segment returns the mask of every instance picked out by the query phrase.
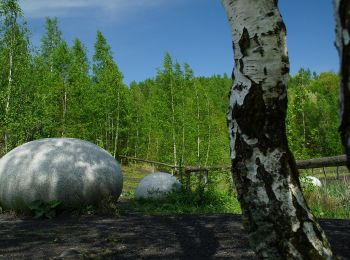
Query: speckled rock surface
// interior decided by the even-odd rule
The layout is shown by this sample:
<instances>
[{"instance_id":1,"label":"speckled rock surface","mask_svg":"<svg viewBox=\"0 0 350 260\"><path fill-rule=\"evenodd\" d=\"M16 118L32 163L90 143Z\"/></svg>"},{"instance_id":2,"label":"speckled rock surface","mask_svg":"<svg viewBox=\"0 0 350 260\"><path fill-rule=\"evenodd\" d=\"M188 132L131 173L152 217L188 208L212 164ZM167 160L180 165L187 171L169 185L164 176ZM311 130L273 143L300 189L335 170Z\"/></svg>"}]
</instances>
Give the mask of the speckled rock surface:
<instances>
[{"instance_id":1,"label":"speckled rock surface","mask_svg":"<svg viewBox=\"0 0 350 260\"><path fill-rule=\"evenodd\" d=\"M170 174L162 172L157 172L149 175L143 178L139 184L136 189L135 194L136 199L164 199L168 193L181 190L181 184L175 177Z\"/></svg>"},{"instance_id":2,"label":"speckled rock surface","mask_svg":"<svg viewBox=\"0 0 350 260\"><path fill-rule=\"evenodd\" d=\"M77 139L67 138L50 138L33 141L22 145L14 149L4 156L0 161L0 203L4 208L15 209L22 209L35 200L41 200L47 202L51 200L60 200L64 207L78 207L84 204L96 204L102 199L109 196L119 197L121 193L123 184L123 178L121 170L116 160L107 152L103 149L89 142Z\"/></svg>"},{"instance_id":3,"label":"speckled rock surface","mask_svg":"<svg viewBox=\"0 0 350 260\"><path fill-rule=\"evenodd\" d=\"M306 176L305 178L305 182L306 182L313 185L314 186L318 187L322 187L322 185L321 181L317 178L313 176Z\"/></svg>"}]
</instances>

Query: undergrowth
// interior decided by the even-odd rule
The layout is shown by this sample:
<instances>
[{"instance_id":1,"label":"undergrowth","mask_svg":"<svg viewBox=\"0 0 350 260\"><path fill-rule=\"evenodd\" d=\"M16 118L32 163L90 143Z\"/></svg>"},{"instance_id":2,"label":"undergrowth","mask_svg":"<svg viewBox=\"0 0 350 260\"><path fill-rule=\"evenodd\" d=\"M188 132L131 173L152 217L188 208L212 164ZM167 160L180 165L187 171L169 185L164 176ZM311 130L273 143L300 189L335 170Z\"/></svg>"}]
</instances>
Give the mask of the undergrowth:
<instances>
[{"instance_id":1,"label":"undergrowth","mask_svg":"<svg viewBox=\"0 0 350 260\"><path fill-rule=\"evenodd\" d=\"M123 167L124 179L124 186L122 194L118 200L109 198L100 202L98 206L89 205L85 205L75 209L63 211L63 214L76 215L110 215L117 216L123 212L119 201L126 201L132 209L145 214L221 214L223 213L242 214L230 173L226 172L216 172L209 175L208 186L203 186L199 175L192 176L190 187L183 183L183 191L171 194L164 200L136 200L134 197L134 191L141 179L154 170L149 167L145 167L138 165L133 166ZM350 177L342 177L339 179L321 179L322 183L322 187L316 187L306 182L302 182L303 193L311 210L316 217L323 218L329 218L350 219ZM21 216L21 212L14 212L2 209L0 204L0 214L7 214ZM59 209L58 216L62 213Z\"/></svg>"},{"instance_id":2,"label":"undergrowth","mask_svg":"<svg viewBox=\"0 0 350 260\"><path fill-rule=\"evenodd\" d=\"M350 182L348 178L342 178L338 180L324 181L322 187L314 187L310 186L304 187L303 191L306 199L311 210L316 217L325 218L331 218L350 219Z\"/></svg>"},{"instance_id":3,"label":"undergrowth","mask_svg":"<svg viewBox=\"0 0 350 260\"><path fill-rule=\"evenodd\" d=\"M184 190L180 192L175 192L168 195L166 199L160 201L154 200L133 200L133 206L138 210L144 213L149 214L207 214L230 213L240 214L241 212L238 200L235 195L213 189L203 190L198 189L194 191L190 190Z\"/></svg>"}]
</instances>

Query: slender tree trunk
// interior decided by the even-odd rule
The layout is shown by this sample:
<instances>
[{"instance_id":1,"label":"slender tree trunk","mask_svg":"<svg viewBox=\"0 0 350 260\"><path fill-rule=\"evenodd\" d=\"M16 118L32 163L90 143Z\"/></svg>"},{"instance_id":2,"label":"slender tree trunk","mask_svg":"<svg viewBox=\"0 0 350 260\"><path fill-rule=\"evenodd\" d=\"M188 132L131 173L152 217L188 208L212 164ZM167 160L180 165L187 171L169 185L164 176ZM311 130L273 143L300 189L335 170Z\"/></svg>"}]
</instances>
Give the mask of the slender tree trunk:
<instances>
[{"instance_id":1,"label":"slender tree trunk","mask_svg":"<svg viewBox=\"0 0 350 260\"><path fill-rule=\"evenodd\" d=\"M114 148L115 138L114 119L115 118L111 117L111 123L110 127L111 125L110 132L110 137L111 141L110 141L113 147L112 146L113 152L113 157L114 155Z\"/></svg>"},{"instance_id":2,"label":"slender tree trunk","mask_svg":"<svg viewBox=\"0 0 350 260\"><path fill-rule=\"evenodd\" d=\"M241 205L245 227L248 232L250 244L255 250L259 257L267 259L332 259L332 252L324 233L309 209L301 191L298 172L294 158L288 147L286 133L285 120L287 107L287 84L289 68L289 62L286 45L286 29L279 12L276 0L222 0L231 25L235 59L234 84L231 90L227 117L230 136L232 171Z\"/></svg>"},{"instance_id":3,"label":"slender tree trunk","mask_svg":"<svg viewBox=\"0 0 350 260\"><path fill-rule=\"evenodd\" d=\"M196 96L197 112L197 164L200 165L200 113L199 98L198 89L196 85L195 90Z\"/></svg>"},{"instance_id":4,"label":"slender tree trunk","mask_svg":"<svg viewBox=\"0 0 350 260\"><path fill-rule=\"evenodd\" d=\"M117 98L117 115L116 130L114 144L114 158L116 155L118 146L119 130L120 113L120 93L118 89Z\"/></svg>"},{"instance_id":5,"label":"slender tree trunk","mask_svg":"<svg viewBox=\"0 0 350 260\"><path fill-rule=\"evenodd\" d=\"M181 156L181 166L185 165L184 164L184 160L185 146L185 93L183 93L182 100L182 139Z\"/></svg>"},{"instance_id":6,"label":"slender tree trunk","mask_svg":"<svg viewBox=\"0 0 350 260\"><path fill-rule=\"evenodd\" d=\"M135 157L137 157L139 145L139 115L137 111L136 124L136 135L135 150Z\"/></svg>"},{"instance_id":7,"label":"slender tree trunk","mask_svg":"<svg viewBox=\"0 0 350 260\"><path fill-rule=\"evenodd\" d=\"M9 71L8 82L7 95L5 111L5 117L7 120L10 108L10 101L12 88L13 74L13 56L12 45L13 47L12 40L14 39L11 39L11 45L9 53ZM5 130L4 142L5 144L5 152L9 151L8 150L8 133L6 128Z\"/></svg>"},{"instance_id":8,"label":"slender tree trunk","mask_svg":"<svg viewBox=\"0 0 350 260\"><path fill-rule=\"evenodd\" d=\"M65 134L66 119L67 109L67 92L65 88L64 92L63 105L63 118L62 131L61 135L64 136Z\"/></svg>"},{"instance_id":9,"label":"slender tree trunk","mask_svg":"<svg viewBox=\"0 0 350 260\"><path fill-rule=\"evenodd\" d=\"M6 114L6 116L9 111L10 105L10 100L12 87L13 75L13 52L14 51L10 50L9 55L9 69L8 84L7 93L6 106L5 110Z\"/></svg>"},{"instance_id":10,"label":"slender tree trunk","mask_svg":"<svg viewBox=\"0 0 350 260\"><path fill-rule=\"evenodd\" d=\"M210 107L209 98L206 92L207 105L207 109L208 123L208 134L207 149L205 162L205 166L207 166L209 158L210 147L211 143L211 118Z\"/></svg>"},{"instance_id":11,"label":"slender tree trunk","mask_svg":"<svg viewBox=\"0 0 350 260\"><path fill-rule=\"evenodd\" d=\"M170 82L171 86L171 100L172 118L172 126L173 144L173 155L174 165L177 166L177 154L176 139L175 122L175 110L174 97L173 84L171 83Z\"/></svg>"},{"instance_id":12,"label":"slender tree trunk","mask_svg":"<svg viewBox=\"0 0 350 260\"><path fill-rule=\"evenodd\" d=\"M304 144L304 148L306 148L306 127L305 118L304 103L302 109L302 114L303 128L303 132Z\"/></svg>"},{"instance_id":13,"label":"slender tree trunk","mask_svg":"<svg viewBox=\"0 0 350 260\"><path fill-rule=\"evenodd\" d=\"M109 115L110 114L106 113L105 122L105 138L104 136L105 142L105 149L108 150L108 125Z\"/></svg>"},{"instance_id":14,"label":"slender tree trunk","mask_svg":"<svg viewBox=\"0 0 350 260\"><path fill-rule=\"evenodd\" d=\"M147 148L146 159L150 158L149 157L150 148L151 142L151 130L149 130L148 135L148 141Z\"/></svg>"},{"instance_id":15,"label":"slender tree trunk","mask_svg":"<svg viewBox=\"0 0 350 260\"><path fill-rule=\"evenodd\" d=\"M7 94L5 112L5 116L6 120L7 120L10 109L10 102L12 89L13 75L13 66L14 52L14 48L16 37L14 31L15 25L17 21L17 15L15 15L11 17L11 26L12 26L11 30L11 34L9 50L9 66L8 83ZM5 152L9 151L8 150L8 133L7 128L6 126L4 139L5 147Z\"/></svg>"},{"instance_id":16,"label":"slender tree trunk","mask_svg":"<svg viewBox=\"0 0 350 260\"><path fill-rule=\"evenodd\" d=\"M341 76L340 89L340 100L339 104L340 110L341 123L339 128L343 145L345 149L347 156L347 166L350 170L350 5L349 1L345 0L333 0L334 9L335 13L336 25L336 45L339 53L340 61L340 72Z\"/></svg>"}]
</instances>

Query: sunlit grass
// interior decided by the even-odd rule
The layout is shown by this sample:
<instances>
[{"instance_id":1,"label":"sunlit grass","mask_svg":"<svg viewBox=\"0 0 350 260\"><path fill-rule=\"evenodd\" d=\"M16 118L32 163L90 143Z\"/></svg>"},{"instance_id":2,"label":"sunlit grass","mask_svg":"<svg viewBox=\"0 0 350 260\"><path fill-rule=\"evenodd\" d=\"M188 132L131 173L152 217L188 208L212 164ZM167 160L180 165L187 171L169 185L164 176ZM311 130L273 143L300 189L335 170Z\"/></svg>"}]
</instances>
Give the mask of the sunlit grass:
<instances>
[{"instance_id":1,"label":"sunlit grass","mask_svg":"<svg viewBox=\"0 0 350 260\"><path fill-rule=\"evenodd\" d=\"M229 172L211 172L209 175L208 187L201 186L201 179L199 175L192 175L190 189L184 182L182 191L178 193L170 194L168 198L162 201L142 200L136 200L134 197L135 190L142 178L151 173L156 171L152 166L136 164L134 165L122 166L124 178L123 192L118 200L114 199L109 199L104 201L98 206L94 206L88 205L75 210L71 213L81 215L118 215L124 211L121 205L126 203L131 210L146 214L221 214L226 213L237 214L241 214L240 206L237 197L234 185ZM319 188L311 185L302 184L304 194L310 208L316 217L325 218L337 218L350 219L350 176L342 170L340 179L335 178L336 175L328 170L327 178L323 178L323 172L314 170L315 176L321 179L323 186ZM2 210L0 206L0 214L5 213L8 215L12 212ZM302 175L311 175L311 171L307 172L302 172Z\"/></svg>"},{"instance_id":2,"label":"sunlit grass","mask_svg":"<svg viewBox=\"0 0 350 260\"><path fill-rule=\"evenodd\" d=\"M314 187L313 189L309 187L304 189L304 194L309 206L311 210L317 217L330 218L339 218L350 219L350 182L349 178L343 177L339 179L323 180L323 186L318 188Z\"/></svg>"}]
</instances>

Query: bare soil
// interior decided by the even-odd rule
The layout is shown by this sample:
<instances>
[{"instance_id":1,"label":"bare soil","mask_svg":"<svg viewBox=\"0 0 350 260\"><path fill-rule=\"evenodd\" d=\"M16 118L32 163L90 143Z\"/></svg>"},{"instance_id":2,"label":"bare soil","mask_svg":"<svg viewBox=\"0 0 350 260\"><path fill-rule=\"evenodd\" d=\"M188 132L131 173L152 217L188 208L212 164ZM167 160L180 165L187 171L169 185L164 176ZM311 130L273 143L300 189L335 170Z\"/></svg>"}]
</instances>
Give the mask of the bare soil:
<instances>
[{"instance_id":1,"label":"bare soil","mask_svg":"<svg viewBox=\"0 0 350 260\"><path fill-rule=\"evenodd\" d=\"M7 215L0 215L0 259L128 259L256 259L255 255L249 248L247 236L242 227L240 215L225 214L221 215L189 215L155 216L145 215L128 210L119 216L112 217L90 216L70 217L72 216L58 217L52 220L36 220L29 218L13 218ZM350 220L321 219L320 222L326 233L332 245L334 253L344 259L350 259Z\"/></svg>"}]
</instances>

